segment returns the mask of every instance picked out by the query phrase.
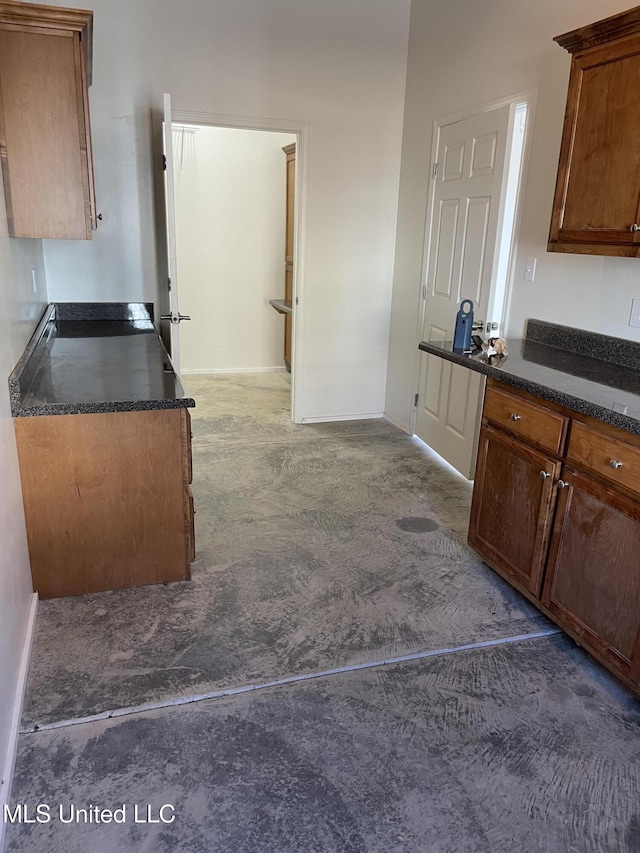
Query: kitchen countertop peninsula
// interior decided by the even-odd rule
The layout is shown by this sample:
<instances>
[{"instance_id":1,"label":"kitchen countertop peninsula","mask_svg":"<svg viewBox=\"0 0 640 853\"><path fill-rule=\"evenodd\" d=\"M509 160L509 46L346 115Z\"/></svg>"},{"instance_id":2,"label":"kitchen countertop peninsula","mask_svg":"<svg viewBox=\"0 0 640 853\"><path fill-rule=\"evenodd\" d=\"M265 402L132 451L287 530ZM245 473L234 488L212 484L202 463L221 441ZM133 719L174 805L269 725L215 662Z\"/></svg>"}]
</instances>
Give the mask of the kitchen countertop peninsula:
<instances>
[{"instance_id":1,"label":"kitchen countertop peninsula","mask_svg":"<svg viewBox=\"0 0 640 853\"><path fill-rule=\"evenodd\" d=\"M12 413L14 417L119 412L195 407L195 401L187 396L179 378L173 369L170 358L153 324L153 305L145 303L53 303L48 306L29 344L9 379Z\"/></svg>"},{"instance_id":2,"label":"kitchen countertop peninsula","mask_svg":"<svg viewBox=\"0 0 640 853\"><path fill-rule=\"evenodd\" d=\"M483 351L455 352L451 341L423 341L418 345L420 350L492 377L499 381L636 435L640 435L640 343L532 319L528 321L525 339L508 339L508 353L507 357L487 356Z\"/></svg>"},{"instance_id":3,"label":"kitchen countertop peninsula","mask_svg":"<svg viewBox=\"0 0 640 853\"><path fill-rule=\"evenodd\" d=\"M153 323L153 306L145 303L55 303L48 306L35 333L10 378L11 401L34 591L45 599L189 579L195 548L190 415L188 409L196 403L186 395Z\"/></svg>"}]
</instances>

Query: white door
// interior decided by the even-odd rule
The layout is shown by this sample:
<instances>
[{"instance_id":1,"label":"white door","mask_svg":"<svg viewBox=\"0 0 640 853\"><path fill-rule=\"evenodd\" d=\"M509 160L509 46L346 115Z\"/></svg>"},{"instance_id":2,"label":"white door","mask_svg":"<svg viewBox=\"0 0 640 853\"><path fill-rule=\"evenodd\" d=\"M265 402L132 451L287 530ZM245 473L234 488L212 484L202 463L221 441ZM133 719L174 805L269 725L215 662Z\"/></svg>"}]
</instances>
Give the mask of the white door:
<instances>
[{"instance_id":1,"label":"white door","mask_svg":"<svg viewBox=\"0 0 640 853\"><path fill-rule=\"evenodd\" d=\"M174 160L172 136L172 121L171 98L170 94L164 93L164 100L163 143L164 150L165 209L167 237L168 273L169 298L170 314L161 316L161 320L170 323L170 344L172 364L176 373L180 373L180 352L179 329L181 321L191 319L179 313L176 238L175 189L174 176Z\"/></svg>"},{"instance_id":2,"label":"white door","mask_svg":"<svg viewBox=\"0 0 640 853\"><path fill-rule=\"evenodd\" d=\"M498 256L497 247L502 224L503 199L508 171L506 157L512 132L512 105L506 105L442 127L438 141L436 182L430 227L426 287L426 301L423 340L452 340L458 306L463 298L474 301L474 322L499 322L501 318L489 316L491 289L496 277ZM466 477L473 478L484 379L481 375L434 356L422 353L416 425L416 434Z\"/></svg>"}]
</instances>

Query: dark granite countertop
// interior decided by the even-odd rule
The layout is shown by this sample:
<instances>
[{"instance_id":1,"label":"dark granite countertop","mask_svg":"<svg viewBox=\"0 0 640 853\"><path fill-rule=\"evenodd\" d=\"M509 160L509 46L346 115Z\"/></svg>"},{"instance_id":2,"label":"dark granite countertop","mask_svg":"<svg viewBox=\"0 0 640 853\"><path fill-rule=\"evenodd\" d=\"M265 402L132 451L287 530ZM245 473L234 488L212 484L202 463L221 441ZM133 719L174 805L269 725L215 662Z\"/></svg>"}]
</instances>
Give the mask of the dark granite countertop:
<instances>
[{"instance_id":1,"label":"dark granite countertop","mask_svg":"<svg viewBox=\"0 0 640 853\"><path fill-rule=\"evenodd\" d=\"M504 358L494 356L488 357L483 351L455 352L450 341L420 342L419 349L494 378L508 385L525 390L543 399L562 405L568 409L616 426L630 433L640 435L640 344L630 341L536 320L529 320L525 339L508 339L508 356Z\"/></svg>"},{"instance_id":2,"label":"dark granite countertop","mask_svg":"<svg viewBox=\"0 0 640 853\"><path fill-rule=\"evenodd\" d=\"M187 396L153 323L153 307L145 303L59 303L49 305L21 359L9 378L12 413L14 417L63 414L95 413L190 407L195 406L195 401Z\"/></svg>"}]
</instances>

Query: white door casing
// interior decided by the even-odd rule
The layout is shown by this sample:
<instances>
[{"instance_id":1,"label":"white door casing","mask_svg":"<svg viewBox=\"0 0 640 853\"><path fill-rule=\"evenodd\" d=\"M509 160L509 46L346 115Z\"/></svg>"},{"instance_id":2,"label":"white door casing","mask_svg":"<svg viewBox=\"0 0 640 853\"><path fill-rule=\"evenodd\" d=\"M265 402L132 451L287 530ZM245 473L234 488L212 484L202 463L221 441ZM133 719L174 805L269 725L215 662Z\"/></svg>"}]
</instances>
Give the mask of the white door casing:
<instances>
[{"instance_id":1,"label":"white door casing","mask_svg":"<svg viewBox=\"0 0 640 853\"><path fill-rule=\"evenodd\" d=\"M165 126L172 120L189 124L211 127L237 128L290 133L297 136L296 151L294 254L296 259L293 285L295 320L292 331L292 373L291 418L296 424L305 422L304 413L305 363L304 336L306 324L306 247L308 180L308 154L310 129L308 121L212 113L201 111L174 110L169 120L164 122ZM163 188L156 188L157 195L167 194L166 182L162 181ZM173 211L175 240L175 204L165 205ZM160 117L159 112L154 114L154 129ZM163 136L165 148L172 141ZM175 242L173 252L169 251L169 257L173 256L175 265ZM158 237L159 243L163 243L165 235L161 234L162 238ZM179 314L176 301L175 310ZM159 221L162 216L156 213Z\"/></svg>"},{"instance_id":2,"label":"white door casing","mask_svg":"<svg viewBox=\"0 0 640 853\"><path fill-rule=\"evenodd\" d=\"M426 279L426 307L422 338L426 340L452 340L459 302L465 297L474 301L474 321L500 322L502 316L489 316L492 287L496 278L498 255L496 250L501 231L504 205L503 200L508 172L506 155L510 148L515 105L511 103L446 125L440 129L436 156L437 168L430 229L428 235L428 257ZM421 357L420 379L415 433L468 479L473 477L484 380L481 375L424 352Z\"/></svg>"},{"instance_id":3,"label":"white door casing","mask_svg":"<svg viewBox=\"0 0 640 853\"><path fill-rule=\"evenodd\" d=\"M172 364L176 373L180 373L180 343L179 338L180 318L178 298L178 283L176 237L176 222L174 160L172 133L172 120L171 95L166 93L163 95L164 107L163 134L164 152L165 206L167 237L170 318L164 317L170 324L170 344Z\"/></svg>"}]
</instances>

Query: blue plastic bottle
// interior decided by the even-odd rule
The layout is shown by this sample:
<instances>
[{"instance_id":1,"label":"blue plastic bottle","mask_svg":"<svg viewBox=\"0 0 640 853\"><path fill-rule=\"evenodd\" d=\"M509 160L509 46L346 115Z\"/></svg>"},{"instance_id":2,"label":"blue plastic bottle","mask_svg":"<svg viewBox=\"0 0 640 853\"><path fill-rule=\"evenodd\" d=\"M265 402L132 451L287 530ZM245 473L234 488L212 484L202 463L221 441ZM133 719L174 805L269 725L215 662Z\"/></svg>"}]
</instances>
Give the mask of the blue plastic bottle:
<instances>
[{"instance_id":1,"label":"blue plastic bottle","mask_svg":"<svg viewBox=\"0 0 640 853\"><path fill-rule=\"evenodd\" d=\"M468 299L462 299L456 318L453 343L453 349L457 352L467 352L471 351L471 338L473 322L473 310L474 304L472 300Z\"/></svg>"}]
</instances>

